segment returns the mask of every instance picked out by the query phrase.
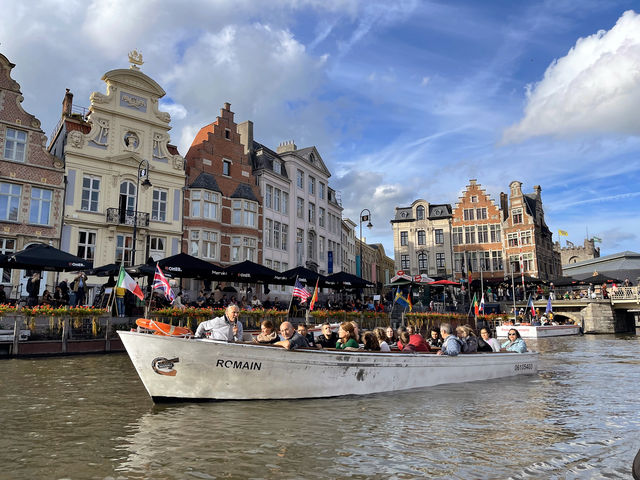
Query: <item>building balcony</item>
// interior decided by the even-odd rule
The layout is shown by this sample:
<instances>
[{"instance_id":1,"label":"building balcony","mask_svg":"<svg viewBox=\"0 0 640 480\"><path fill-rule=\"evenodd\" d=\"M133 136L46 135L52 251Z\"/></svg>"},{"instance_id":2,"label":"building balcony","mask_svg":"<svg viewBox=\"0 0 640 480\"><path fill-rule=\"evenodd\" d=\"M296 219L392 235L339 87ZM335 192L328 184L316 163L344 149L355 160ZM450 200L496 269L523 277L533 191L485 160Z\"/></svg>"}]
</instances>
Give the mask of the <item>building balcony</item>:
<instances>
[{"instance_id":1,"label":"building balcony","mask_svg":"<svg viewBox=\"0 0 640 480\"><path fill-rule=\"evenodd\" d=\"M126 225L133 227L135 222L136 227L149 227L149 213L141 212L128 209L107 208L106 219L107 224Z\"/></svg>"}]
</instances>

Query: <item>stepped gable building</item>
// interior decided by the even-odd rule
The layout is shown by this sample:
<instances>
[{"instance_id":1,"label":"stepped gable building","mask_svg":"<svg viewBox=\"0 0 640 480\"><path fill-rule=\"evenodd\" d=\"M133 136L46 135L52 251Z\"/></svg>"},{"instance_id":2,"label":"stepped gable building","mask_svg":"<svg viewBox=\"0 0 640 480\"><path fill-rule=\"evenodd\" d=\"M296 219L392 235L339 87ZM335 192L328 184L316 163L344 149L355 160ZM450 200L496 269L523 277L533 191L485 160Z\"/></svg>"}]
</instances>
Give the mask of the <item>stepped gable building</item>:
<instances>
[{"instance_id":1,"label":"stepped gable building","mask_svg":"<svg viewBox=\"0 0 640 480\"><path fill-rule=\"evenodd\" d=\"M46 137L37 118L23 110L22 105L23 97L18 83L11 78L11 70L16 66L0 53L0 254L11 254L35 243L45 243L58 247L62 222L64 187L64 170L62 162L46 151ZM14 292L6 291L8 296L27 295L25 288L26 283L25 272L0 269L0 282L5 285L22 285L22 291ZM40 294L46 288L51 288L52 282L46 278L47 272L43 272Z\"/></svg>"},{"instance_id":2,"label":"stepped gable building","mask_svg":"<svg viewBox=\"0 0 640 480\"><path fill-rule=\"evenodd\" d=\"M234 116L229 103L225 103L215 122L201 128L186 155L187 189L185 195L185 240L188 244L188 254L223 265L229 265L247 260L257 263L262 262L262 233L263 219L262 196L256 182L249 159L245 152Z\"/></svg>"},{"instance_id":3,"label":"stepped gable building","mask_svg":"<svg viewBox=\"0 0 640 480\"><path fill-rule=\"evenodd\" d=\"M342 207L335 191L329 185L330 172L315 146L298 149L293 141L282 142L275 151L254 140L252 121L247 121L238 126L246 153L249 157L261 193L264 199L264 224L263 233L264 255L263 264L278 271L284 271L298 266L302 266L326 275L340 271L342 267L341 239L342 231L341 223Z\"/></svg>"},{"instance_id":4,"label":"stepped gable building","mask_svg":"<svg viewBox=\"0 0 640 480\"><path fill-rule=\"evenodd\" d=\"M502 214L499 208L476 180L472 178L453 209L452 220L452 236L454 252L455 279L466 278L470 269L472 276L471 280L480 278L482 272L483 279L504 279L502 228Z\"/></svg>"},{"instance_id":5,"label":"stepped gable building","mask_svg":"<svg viewBox=\"0 0 640 480\"><path fill-rule=\"evenodd\" d=\"M129 54L131 68L111 70L101 77L107 86L107 93L93 92L88 110L81 110L73 106L73 95L67 90L63 102L62 116L48 150L64 162L67 182L61 248L93 262L97 266L123 261L125 265L144 263L150 257L157 260L180 252L182 236L182 194L185 184L184 161L175 147L169 144L170 115L159 110L159 100L166 92L152 79L139 70L143 57L134 51Z\"/></svg>"},{"instance_id":6,"label":"stepped gable building","mask_svg":"<svg viewBox=\"0 0 640 480\"><path fill-rule=\"evenodd\" d=\"M565 248L560 246L560 242L556 241L554 244L554 250L560 254L561 258L561 265L568 265L600 257L600 248L595 246L595 242L594 239L585 239L582 246L577 246L567 240Z\"/></svg>"},{"instance_id":7,"label":"stepped gable building","mask_svg":"<svg viewBox=\"0 0 640 480\"><path fill-rule=\"evenodd\" d=\"M431 277L451 278L453 274L453 255L451 231L452 213L451 204L431 204L424 200L420 199L415 201L408 207L396 207L395 218L391 221L394 238L394 256L396 268L414 276L423 273Z\"/></svg>"},{"instance_id":8,"label":"stepped gable building","mask_svg":"<svg viewBox=\"0 0 640 480\"><path fill-rule=\"evenodd\" d=\"M562 275L560 255L554 248L552 237L552 233L545 222L541 196L541 187L536 185L532 194L522 194L522 183L518 181L511 181L510 186L510 194L500 193L500 201L503 218L502 226L505 249L505 257L511 266L510 270L516 273L523 272L530 276L546 280Z\"/></svg>"}]
</instances>

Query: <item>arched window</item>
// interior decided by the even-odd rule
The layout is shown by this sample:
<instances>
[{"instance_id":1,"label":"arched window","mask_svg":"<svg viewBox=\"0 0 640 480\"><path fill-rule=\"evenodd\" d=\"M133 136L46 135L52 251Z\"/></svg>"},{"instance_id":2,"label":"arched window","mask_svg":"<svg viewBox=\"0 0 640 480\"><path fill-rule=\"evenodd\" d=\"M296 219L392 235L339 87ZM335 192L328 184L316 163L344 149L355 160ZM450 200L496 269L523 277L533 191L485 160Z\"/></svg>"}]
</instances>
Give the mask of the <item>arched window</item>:
<instances>
[{"instance_id":1,"label":"arched window","mask_svg":"<svg viewBox=\"0 0 640 480\"><path fill-rule=\"evenodd\" d=\"M424 220L425 216L425 208L422 206L418 206L416 210L417 221L418 220Z\"/></svg>"},{"instance_id":2,"label":"arched window","mask_svg":"<svg viewBox=\"0 0 640 480\"><path fill-rule=\"evenodd\" d=\"M125 181L121 183L120 190L120 204L119 202L120 209L133 211L135 208L135 203L136 187L134 183L130 181Z\"/></svg>"},{"instance_id":3,"label":"arched window","mask_svg":"<svg viewBox=\"0 0 640 480\"><path fill-rule=\"evenodd\" d=\"M418 265L419 273L427 272L428 268L428 262L427 253L425 252L419 252L418 255Z\"/></svg>"}]
</instances>

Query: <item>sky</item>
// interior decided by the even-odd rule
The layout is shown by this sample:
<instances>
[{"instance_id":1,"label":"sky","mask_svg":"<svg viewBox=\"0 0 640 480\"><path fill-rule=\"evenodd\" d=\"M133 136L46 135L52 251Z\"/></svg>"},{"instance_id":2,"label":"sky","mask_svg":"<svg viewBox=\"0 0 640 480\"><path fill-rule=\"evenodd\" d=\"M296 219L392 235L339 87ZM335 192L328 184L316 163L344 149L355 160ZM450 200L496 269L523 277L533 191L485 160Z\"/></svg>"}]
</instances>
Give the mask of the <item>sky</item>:
<instances>
[{"instance_id":1,"label":"sky","mask_svg":"<svg viewBox=\"0 0 640 480\"><path fill-rule=\"evenodd\" d=\"M513 179L522 182L525 194L540 184L546 221L556 240L582 245L587 235L600 237L601 256L628 250L640 252L640 216L636 214L640 195L640 4L630 0L475 1L359 0L201 0L174 2L155 0L2 0L2 10L14 13L0 16L0 52L16 65L11 76L21 84L24 109L41 120L43 129L49 136L59 120L65 87L74 93L74 105L88 107L92 91L106 92L101 76L109 70L128 67L128 52L135 49L144 55L142 70L167 91L160 108L172 114L172 141L184 156L199 128L215 120L225 102L230 102L237 122L254 121L254 139L274 149L283 141L294 140L299 149L315 145L332 175L329 182L341 199L345 217L357 222L362 209L370 209L373 229L362 229L368 243L383 243L388 256L394 257L391 221L396 209L418 200L454 204L473 178L497 201ZM568 237L559 237L558 230L568 231Z\"/></svg>"}]
</instances>

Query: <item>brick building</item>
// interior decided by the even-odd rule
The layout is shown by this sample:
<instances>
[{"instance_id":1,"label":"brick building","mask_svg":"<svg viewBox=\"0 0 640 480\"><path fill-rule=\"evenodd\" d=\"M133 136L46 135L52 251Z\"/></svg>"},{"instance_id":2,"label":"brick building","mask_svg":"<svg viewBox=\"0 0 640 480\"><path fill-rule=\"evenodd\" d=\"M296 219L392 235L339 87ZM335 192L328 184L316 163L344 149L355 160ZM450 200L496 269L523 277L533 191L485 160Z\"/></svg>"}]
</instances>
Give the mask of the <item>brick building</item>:
<instances>
[{"instance_id":1,"label":"brick building","mask_svg":"<svg viewBox=\"0 0 640 480\"><path fill-rule=\"evenodd\" d=\"M479 279L481 270L484 279L502 279L504 275L503 254L503 245L501 232L502 216L500 209L476 180L472 178L453 209L452 220L452 236L454 252L455 280L459 280L471 270L472 279Z\"/></svg>"},{"instance_id":2,"label":"brick building","mask_svg":"<svg viewBox=\"0 0 640 480\"><path fill-rule=\"evenodd\" d=\"M258 263L262 263L262 232L263 218L262 197L253 174L249 158L245 153L229 102L225 103L216 121L201 128L186 155L187 186L184 203L184 240L188 245L188 253L208 261L226 265L248 260Z\"/></svg>"},{"instance_id":3,"label":"brick building","mask_svg":"<svg viewBox=\"0 0 640 480\"><path fill-rule=\"evenodd\" d=\"M46 137L37 118L23 110L21 104L23 100L19 84L11 78L11 70L16 66L0 53L0 254L9 254L23 249L32 243L44 243L59 247L63 211L64 183L64 171L63 164L46 150ZM26 295L26 271L0 270L0 282L8 287L16 286L15 290L5 292L13 298L19 295ZM51 289L55 279L50 272L44 272L40 293L46 288Z\"/></svg>"}]
</instances>

